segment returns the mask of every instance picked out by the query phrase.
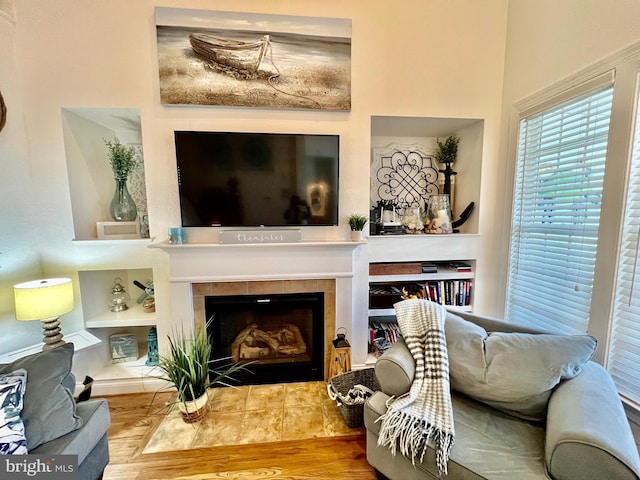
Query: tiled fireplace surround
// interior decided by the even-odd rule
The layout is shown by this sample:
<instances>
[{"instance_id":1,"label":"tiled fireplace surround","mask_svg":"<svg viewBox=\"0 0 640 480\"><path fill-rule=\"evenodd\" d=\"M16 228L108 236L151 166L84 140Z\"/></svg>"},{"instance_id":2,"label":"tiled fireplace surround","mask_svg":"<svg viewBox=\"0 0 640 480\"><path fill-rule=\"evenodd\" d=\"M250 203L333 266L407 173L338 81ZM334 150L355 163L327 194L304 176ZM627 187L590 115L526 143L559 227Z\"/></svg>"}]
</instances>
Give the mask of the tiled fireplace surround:
<instances>
[{"instance_id":1,"label":"tiled fireplace surround","mask_svg":"<svg viewBox=\"0 0 640 480\"><path fill-rule=\"evenodd\" d=\"M353 332L353 253L359 245L353 242L335 241L321 241L290 244L266 244L232 245L211 244L157 245L169 254L169 278L172 318L174 323L181 323L184 329L193 328L203 324L205 320L204 307L205 296L324 292L324 311L325 380L328 370L331 342L335 335L337 327L344 326L348 332Z\"/></svg>"},{"instance_id":2,"label":"tiled fireplace surround","mask_svg":"<svg viewBox=\"0 0 640 480\"><path fill-rule=\"evenodd\" d=\"M204 296L213 296L267 294L324 292L324 370L326 379L328 370L331 341L335 336L335 279L311 279L309 280L286 280L264 281L218 282L196 283L192 284L194 315L194 320L196 327L204 324L205 320Z\"/></svg>"}]
</instances>

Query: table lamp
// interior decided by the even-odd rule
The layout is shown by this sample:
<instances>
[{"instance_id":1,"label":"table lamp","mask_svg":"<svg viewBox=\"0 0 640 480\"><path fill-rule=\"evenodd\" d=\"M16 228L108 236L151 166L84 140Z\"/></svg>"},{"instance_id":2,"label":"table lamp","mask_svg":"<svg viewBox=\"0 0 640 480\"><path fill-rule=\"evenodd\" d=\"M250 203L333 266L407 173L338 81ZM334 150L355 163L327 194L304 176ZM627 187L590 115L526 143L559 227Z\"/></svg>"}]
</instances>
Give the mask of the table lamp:
<instances>
[{"instance_id":1,"label":"table lamp","mask_svg":"<svg viewBox=\"0 0 640 480\"><path fill-rule=\"evenodd\" d=\"M14 291L16 319L22 321L41 320L44 338L43 350L49 350L65 344L61 330L59 316L72 311L74 307L73 286L70 278L54 278L30 281L14 285Z\"/></svg>"}]
</instances>

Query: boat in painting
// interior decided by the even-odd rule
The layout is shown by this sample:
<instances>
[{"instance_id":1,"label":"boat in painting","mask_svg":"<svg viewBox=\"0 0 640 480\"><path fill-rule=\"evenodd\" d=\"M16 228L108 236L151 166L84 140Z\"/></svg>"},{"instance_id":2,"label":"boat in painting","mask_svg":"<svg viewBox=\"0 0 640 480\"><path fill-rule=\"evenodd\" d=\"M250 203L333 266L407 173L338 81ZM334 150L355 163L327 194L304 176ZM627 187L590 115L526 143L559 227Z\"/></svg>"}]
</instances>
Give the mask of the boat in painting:
<instances>
[{"instance_id":1,"label":"boat in painting","mask_svg":"<svg viewBox=\"0 0 640 480\"><path fill-rule=\"evenodd\" d=\"M241 71L246 71L252 73L256 73L269 45L269 35L265 35L260 39L254 42L245 42L226 39L202 33L192 33L189 37L192 48L199 55L210 61Z\"/></svg>"}]
</instances>

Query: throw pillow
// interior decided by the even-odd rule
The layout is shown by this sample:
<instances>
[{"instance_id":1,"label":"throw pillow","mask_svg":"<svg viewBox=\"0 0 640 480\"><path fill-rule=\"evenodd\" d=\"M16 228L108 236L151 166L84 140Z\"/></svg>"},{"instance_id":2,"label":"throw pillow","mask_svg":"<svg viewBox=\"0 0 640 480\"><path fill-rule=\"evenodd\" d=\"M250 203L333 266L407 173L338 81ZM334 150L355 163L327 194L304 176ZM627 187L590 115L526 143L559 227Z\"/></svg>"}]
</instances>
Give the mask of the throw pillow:
<instances>
[{"instance_id":1,"label":"throw pillow","mask_svg":"<svg viewBox=\"0 0 640 480\"><path fill-rule=\"evenodd\" d=\"M0 375L0 454L28 454L24 425L20 415L23 408L23 401L27 380L27 373L25 369L20 369L8 374Z\"/></svg>"},{"instance_id":2,"label":"throw pillow","mask_svg":"<svg viewBox=\"0 0 640 480\"><path fill-rule=\"evenodd\" d=\"M530 334L497 332L487 333L482 327L449 313L444 321L450 367L450 383L452 388L506 413L531 421L542 421L546 416L547 403L552 391L561 380L572 378L579 374L583 365L591 358L597 345L595 338L585 335Z\"/></svg>"},{"instance_id":3,"label":"throw pillow","mask_svg":"<svg viewBox=\"0 0 640 480\"><path fill-rule=\"evenodd\" d=\"M0 365L0 374L11 372L20 368L27 370L29 380L26 387L22 417L24 423L28 450L30 451L42 444L66 434L82 426L83 421L76 413L76 406L72 393L63 385L71 370L74 347L72 343L67 343L59 347L21 358L8 365Z\"/></svg>"}]
</instances>

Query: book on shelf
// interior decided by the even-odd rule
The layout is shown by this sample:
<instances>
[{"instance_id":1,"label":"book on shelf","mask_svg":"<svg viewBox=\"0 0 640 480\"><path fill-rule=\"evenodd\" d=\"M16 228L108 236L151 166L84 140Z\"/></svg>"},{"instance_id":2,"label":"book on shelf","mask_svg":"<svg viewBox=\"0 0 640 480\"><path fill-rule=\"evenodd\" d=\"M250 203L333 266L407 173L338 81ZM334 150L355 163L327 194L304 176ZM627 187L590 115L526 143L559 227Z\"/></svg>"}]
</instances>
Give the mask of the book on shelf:
<instances>
[{"instance_id":1,"label":"book on shelf","mask_svg":"<svg viewBox=\"0 0 640 480\"><path fill-rule=\"evenodd\" d=\"M380 319L372 318L369 319L369 353L379 356L398 340L400 336L399 328L395 317L380 317Z\"/></svg>"},{"instance_id":2,"label":"book on shelf","mask_svg":"<svg viewBox=\"0 0 640 480\"><path fill-rule=\"evenodd\" d=\"M472 267L469 263L457 261L451 261L453 262L449 262L448 267L458 272L470 272L472 271Z\"/></svg>"},{"instance_id":3,"label":"book on shelf","mask_svg":"<svg viewBox=\"0 0 640 480\"><path fill-rule=\"evenodd\" d=\"M469 306L471 302L472 286L472 280L441 280L437 281L429 281L425 283L426 298L432 301L449 306Z\"/></svg>"},{"instance_id":4,"label":"book on shelf","mask_svg":"<svg viewBox=\"0 0 640 480\"><path fill-rule=\"evenodd\" d=\"M422 273L438 273L438 268L437 264L433 263L425 262L423 263L422 264Z\"/></svg>"}]
</instances>

